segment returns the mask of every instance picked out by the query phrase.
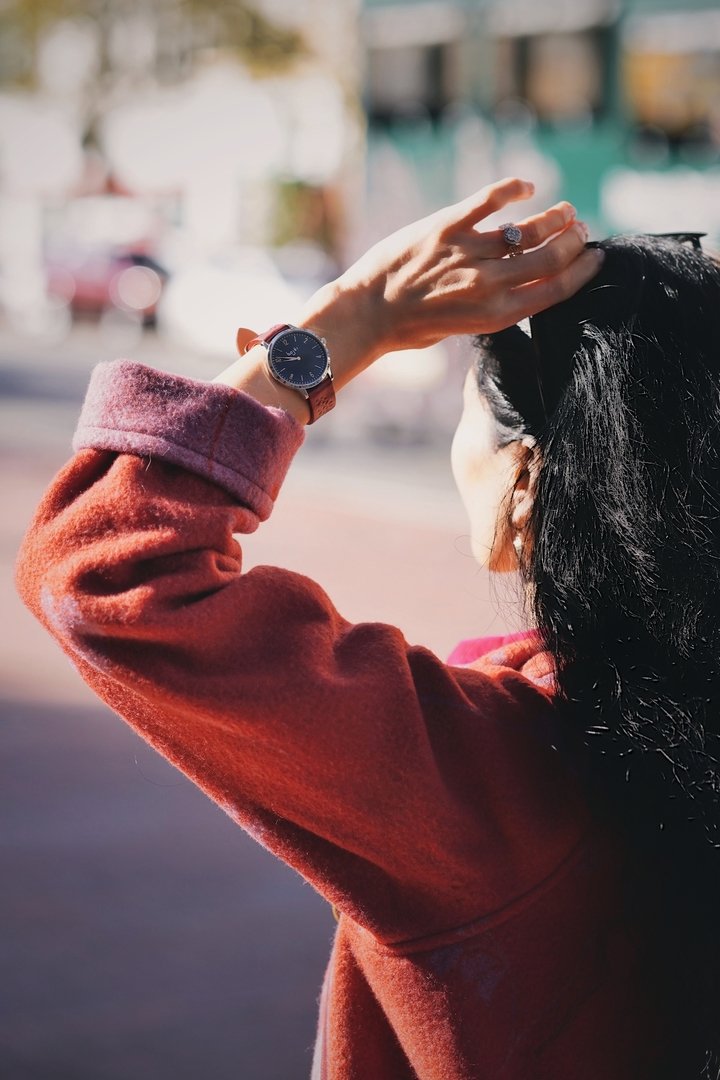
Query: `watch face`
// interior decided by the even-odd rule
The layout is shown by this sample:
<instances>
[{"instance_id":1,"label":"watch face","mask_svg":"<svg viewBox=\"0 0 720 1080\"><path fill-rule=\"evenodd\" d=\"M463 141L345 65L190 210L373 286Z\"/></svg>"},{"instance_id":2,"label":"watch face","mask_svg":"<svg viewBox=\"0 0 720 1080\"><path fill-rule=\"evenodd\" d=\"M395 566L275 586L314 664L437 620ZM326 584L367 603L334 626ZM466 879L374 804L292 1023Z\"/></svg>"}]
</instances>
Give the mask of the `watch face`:
<instances>
[{"instance_id":1,"label":"watch face","mask_svg":"<svg viewBox=\"0 0 720 1080\"><path fill-rule=\"evenodd\" d=\"M273 375L284 384L300 389L310 388L318 384L326 374L328 366L328 355L325 346L317 336L301 329L290 329L279 334L272 340L269 351L268 360Z\"/></svg>"}]
</instances>

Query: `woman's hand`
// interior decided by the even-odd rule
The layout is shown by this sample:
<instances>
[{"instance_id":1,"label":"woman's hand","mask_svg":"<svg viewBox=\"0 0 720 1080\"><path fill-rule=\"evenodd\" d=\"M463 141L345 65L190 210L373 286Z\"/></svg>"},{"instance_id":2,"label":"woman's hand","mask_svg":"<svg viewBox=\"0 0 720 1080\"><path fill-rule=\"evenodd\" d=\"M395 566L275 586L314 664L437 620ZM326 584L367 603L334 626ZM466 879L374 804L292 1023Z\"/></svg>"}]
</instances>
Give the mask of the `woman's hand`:
<instances>
[{"instance_id":1,"label":"woman's hand","mask_svg":"<svg viewBox=\"0 0 720 1080\"><path fill-rule=\"evenodd\" d=\"M513 177L488 186L462 202L440 210L401 229L376 244L335 281L317 291L305 307L297 323L326 337L331 356L335 387L340 389L385 352L429 346L451 335L497 331L571 296L598 272L601 260L596 249L583 250L588 235L569 203L563 203L521 221L523 255L505 259L508 250L500 228L480 230L475 226L508 204L531 197L533 184ZM307 418L307 407L295 391L277 386L259 362L253 379L243 381L243 388L292 410L298 419ZM235 365L217 379L237 386L238 369Z\"/></svg>"},{"instance_id":2,"label":"woman's hand","mask_svg":"<svg viewBox=\"0 0 720 1080\"><path fill-rule=\"evenodd\" d=\"M598 268L597 256L592 252L576 262L587 240L587 229L575 221L575 209L566 202L520 222L524 255L511 259L502 258L509 252L499 227L480 232L474 226L509 203L531 197L534 186L520 179L506 179L486 188L467 199L406 226L375 245L339 279L342 289L367 294L374 316L373 321L386 349L421 348L452 334L496 331L572 295Z\"/></svg>"}]
</instances>

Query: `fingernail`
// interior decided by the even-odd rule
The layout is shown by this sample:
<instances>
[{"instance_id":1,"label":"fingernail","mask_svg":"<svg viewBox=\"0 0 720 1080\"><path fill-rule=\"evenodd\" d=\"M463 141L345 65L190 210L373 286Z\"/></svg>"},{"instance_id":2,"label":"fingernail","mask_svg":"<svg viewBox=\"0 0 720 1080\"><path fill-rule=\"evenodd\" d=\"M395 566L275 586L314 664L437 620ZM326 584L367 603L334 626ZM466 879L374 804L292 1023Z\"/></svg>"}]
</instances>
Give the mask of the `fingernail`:
<instances>
[{"instance_id":1,"label":"fingernail","mask_svg":"<svg viewBox=\"0 0 720 1080\"><path fill-rule=\"evenodd\" d=\"M585 242L587 242L589 235L589 231L587 225L582 221L578 221L574 227Z\"/></svg>"},{"instance_id":2,"label":"fingernail","mask_svg":"<svg viewBox=\"0 0 720 1080\"><path fill-rule=\"evenodd\" d=\"M565 221L569 223L571 221L577 216L577 211L575 207L571 204L567 203L563 208L563 216Z\"/></svg>"}]
</instances>

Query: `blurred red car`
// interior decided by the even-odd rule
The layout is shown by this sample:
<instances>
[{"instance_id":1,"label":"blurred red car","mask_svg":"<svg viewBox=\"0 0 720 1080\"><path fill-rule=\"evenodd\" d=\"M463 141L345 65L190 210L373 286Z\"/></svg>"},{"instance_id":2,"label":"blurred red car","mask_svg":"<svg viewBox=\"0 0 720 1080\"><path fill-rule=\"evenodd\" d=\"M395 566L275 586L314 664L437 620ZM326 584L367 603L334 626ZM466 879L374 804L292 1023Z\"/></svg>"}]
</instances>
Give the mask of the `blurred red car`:
<instances>
[{"instance_id":1,"label":"blurred red car","mask_svg":"<svg viewBox=\"0 0 720 1080\"><path fill-rule=\"evenodd\" d=\"M117 310L137 317L145 325L154 325L158 303L168 276L167 271L151 256L139 250L105 250L100 248L68 249L54 251L46 256L45 264L48 294L68 302L74 317L99 317L108 311Z\"/></svg>"}]
</instances>

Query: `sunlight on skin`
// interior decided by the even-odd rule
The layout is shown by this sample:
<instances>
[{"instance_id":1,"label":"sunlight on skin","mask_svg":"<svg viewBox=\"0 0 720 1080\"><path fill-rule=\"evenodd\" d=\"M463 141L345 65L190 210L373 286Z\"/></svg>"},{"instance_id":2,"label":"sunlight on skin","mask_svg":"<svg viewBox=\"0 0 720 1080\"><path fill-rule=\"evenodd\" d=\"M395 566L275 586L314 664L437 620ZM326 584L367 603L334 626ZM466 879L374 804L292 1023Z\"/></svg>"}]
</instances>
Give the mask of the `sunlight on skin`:
<instances>
[{"instance_id":1,"label":"sunlight on skin","mask_svg":"<svg viewBox=\"0 0 720 1080\"><path fill-rule=\"evenodd\" d=\"M472 366L468 371L463 388L463 412L452 441L451 460L453 475L470 523L472 552L477 562L492 571L505 572L517 570L517 557L512 542L514 533L525 527L532 505L528 473L524 466L529 462L533 440L529 437L497 449L495 443L496 434L495 419L478 389ZM504 527L508 495L517 476L518 482L512 497L512 532Z\"/></svg>"}]
</instances>

